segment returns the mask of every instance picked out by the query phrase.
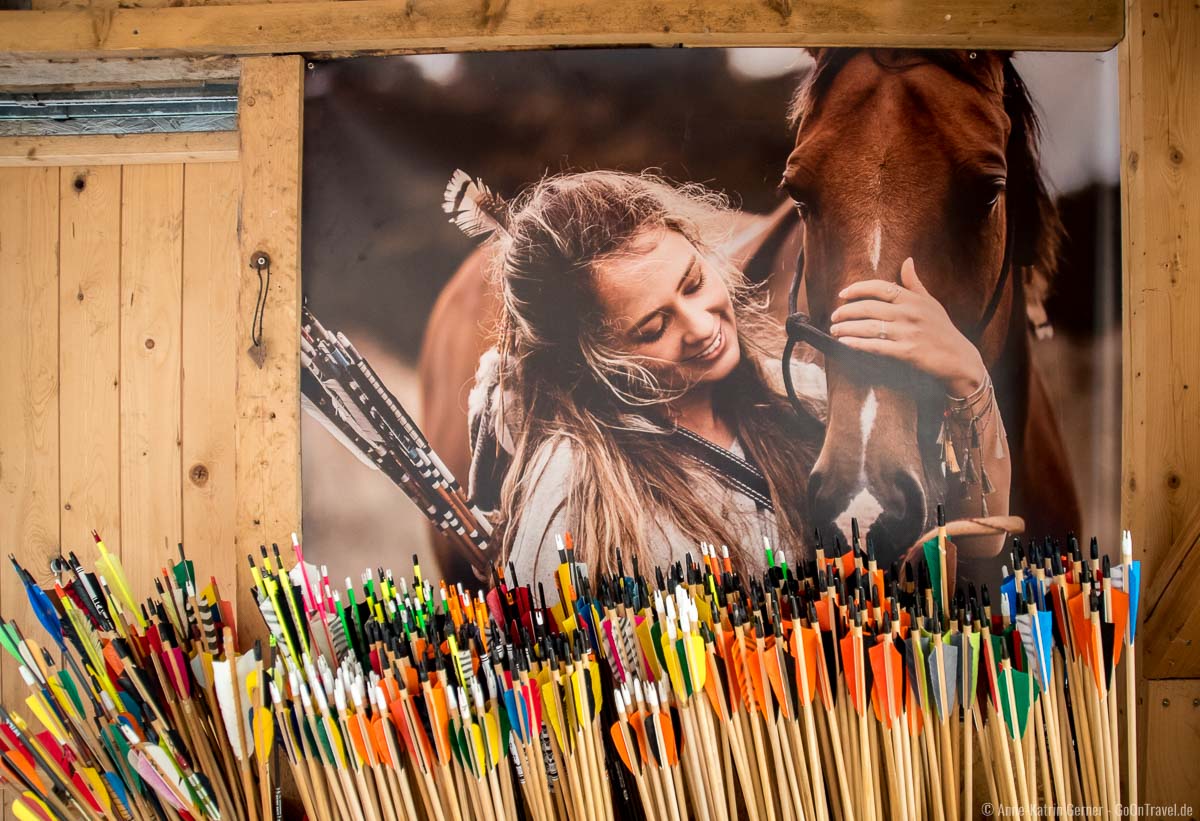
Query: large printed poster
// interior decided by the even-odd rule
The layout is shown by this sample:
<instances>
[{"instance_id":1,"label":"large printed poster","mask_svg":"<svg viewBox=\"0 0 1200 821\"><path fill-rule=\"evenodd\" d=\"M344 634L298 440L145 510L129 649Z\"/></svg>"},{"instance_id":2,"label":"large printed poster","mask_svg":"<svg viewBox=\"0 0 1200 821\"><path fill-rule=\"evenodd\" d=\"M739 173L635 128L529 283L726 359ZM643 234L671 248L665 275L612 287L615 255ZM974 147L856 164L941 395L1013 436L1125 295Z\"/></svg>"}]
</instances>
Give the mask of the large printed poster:
<instances>
[{"instance_id":1,"label":"large printed poster","mask_svg":"<svg viewBox=\"0 0 1200 821\"><path fill-rule=\"evenodd\" d=\"M308 314L349 342L419 432L418 451L436 454L435 478L377 470L311 403L302 433L306 554L337 578L367 566L405 566L412 555L453 581L499 564L523 583L549 579L566 534L579 557L610 570L618 560L663 566L711 544L747 572L761 571L768 548L798 561L859 546L885 567L906 558L945 514L959 578L992 580L1009 560L1013 532L1024 542L1097 536L1102 550L1115 551L1119 487L1119 210L1115 55L835 49L603 50L367 58L313 65L306 92L303 285ZM475 511L490 527L486 549L431 525L422 507L444 520ZM443 484L412 501L412 484L456 478L457 496Z\"/></svg>"}]
</instances>

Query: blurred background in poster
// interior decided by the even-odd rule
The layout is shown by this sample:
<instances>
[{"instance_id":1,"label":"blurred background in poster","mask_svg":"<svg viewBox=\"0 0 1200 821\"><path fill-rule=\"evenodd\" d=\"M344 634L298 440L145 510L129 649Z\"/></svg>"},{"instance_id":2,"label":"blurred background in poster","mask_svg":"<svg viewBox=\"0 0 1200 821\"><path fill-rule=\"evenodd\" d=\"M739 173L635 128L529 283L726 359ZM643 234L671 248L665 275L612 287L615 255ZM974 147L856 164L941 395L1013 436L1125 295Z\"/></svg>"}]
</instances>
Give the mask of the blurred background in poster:
<instances>
[{"instance_id":1,"label":"blurred background in poster","mask_svg":"<svg viewBox=\"0 0 1200 821\"><path fill-rule=\"evenodd\" d=\"M448 223L440 207L445 183L456 167L481 176L497 191L508 196L548 172L600 168L634 171L653 168L670 178L704 183L727 194L742 209L766 213L780 201L776 186L793 141L784 112L812 60L800 49L607 49L369 58L318 64L307 73L305 116L303 290L309 305L327 327L345 332L404 405L422 421L415 367L427 318L438 292L476 244ZM1038 107L1043 126L1042 169L1058 202L1066 233L1048 312L1056 333L1033 348L1061 422L1084 515L1084 535L1113 541L1118 527L1120 461L1120 226L1116 51L1105 54L1043 53L1018 55L1015 61ZM327 564L334 579L370 566L403 567L416 552L428 574L438 572L424 519L414 505L385 477L368 469L308 415L303 416L303 500L306 552L311 561Z\"/></svg>"}]
</instances>

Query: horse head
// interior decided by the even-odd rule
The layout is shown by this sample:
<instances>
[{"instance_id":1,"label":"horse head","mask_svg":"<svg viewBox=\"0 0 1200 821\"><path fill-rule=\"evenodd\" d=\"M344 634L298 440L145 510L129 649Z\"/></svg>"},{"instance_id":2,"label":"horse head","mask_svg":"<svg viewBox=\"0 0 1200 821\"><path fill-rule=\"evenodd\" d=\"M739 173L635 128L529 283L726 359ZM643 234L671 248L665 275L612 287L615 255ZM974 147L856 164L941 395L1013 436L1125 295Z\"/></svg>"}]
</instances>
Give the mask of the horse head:
<instances>
[{"instance_id":1,"label":"horse head","mask_svg":"<svg viewBox=\"0 0 1200 821\"><path fill-rule=\"evenodd\" d=\"M924 285L945 307L953 322L977 345L1002 396L997 367L1004 367L1013 338L1024 338L1025 291L1041 286L1031 278L1049 272L1057 235L1053 207L1037 173L1036 122L1031 103L1007 54L988 52L829 49L815 52L815 67L798 92L792 111L797 136L781 183L795 201L804 223L802 270L812 324L826 329L842 288L860 279L899 281L902 262L910 256ZM809 505L815 526L848 534L852 517L888 553L906 548L931 524L933 510L946 492L934 444L945 399L938 387L898 368L888 378L827 355L828 419L824 442L810 478Z\"/></svg>"}]
</instances>

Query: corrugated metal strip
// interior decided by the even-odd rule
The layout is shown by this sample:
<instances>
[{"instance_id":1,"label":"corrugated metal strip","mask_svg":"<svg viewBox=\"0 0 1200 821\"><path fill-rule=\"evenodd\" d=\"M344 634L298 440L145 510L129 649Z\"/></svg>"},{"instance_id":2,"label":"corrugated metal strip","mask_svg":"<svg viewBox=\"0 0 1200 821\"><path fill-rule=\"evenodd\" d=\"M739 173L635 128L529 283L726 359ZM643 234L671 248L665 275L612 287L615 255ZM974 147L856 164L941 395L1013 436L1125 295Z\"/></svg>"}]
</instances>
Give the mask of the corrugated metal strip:
<instances>
[{"instance_id":1,"label":"corrugated metal strip","mask_svg":"<svg viewBox=\"0 0 1200 821\"><path fill-rule=\"evenodd\" d=\"M237 130L237 87L233 84L215 84L197 87L140 89L109 91L0 95L0 135L15 136L215 131Z\"/></svg>"}]
</instances>

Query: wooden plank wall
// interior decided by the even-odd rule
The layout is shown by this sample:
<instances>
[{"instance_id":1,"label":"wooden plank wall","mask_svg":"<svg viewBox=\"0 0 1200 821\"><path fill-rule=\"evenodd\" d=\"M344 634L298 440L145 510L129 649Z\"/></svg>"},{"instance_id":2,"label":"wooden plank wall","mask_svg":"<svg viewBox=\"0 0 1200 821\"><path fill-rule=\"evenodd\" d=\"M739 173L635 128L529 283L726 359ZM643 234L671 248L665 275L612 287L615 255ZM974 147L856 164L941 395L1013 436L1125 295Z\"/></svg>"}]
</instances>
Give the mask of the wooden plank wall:
<instances>
[{"instance_id":1,"label":"wooden plank wall","mask_svg":"<svg viewBox=\"0 0 1200 821\"><path fill-rule=\"evenodd\" d=\"M50 580L49 558L72 550L89 565L95 555L90 532L95 527L123 561L136 596L151 593L153 576L183 540L200 576L229 573L234 546L235 313L238 296L237 206L240 180L238 163L0 167L0 319L7 342L0 347L0 544L44 582ZM15 573L7 566L0 570L0 611L32 636L41 637ZM4 663L0 680L4 703L16 703L23 688L12 666Z\"/></svg>"},{"instance_id":2,"label":"wooden plank wall","mask_svg":"<svg viewBox=\"0 0 1200 821\"><path fill-rule=\"evenodd\" d=\"M1200 230L1200 109L1200 4L1192 0L1130 0L1127 35L1120 48L1124 262L1124 301L1123 522L1133 531L1138 557L1144 562L1140 665L1139 722L1141 727L1143 800L1159 805L1189 804L1200 813L1200 772L1195 763L1200 750L1200 608L1195 607L1200 570L1200 352Z\"/></svg>"}]
</instances>

